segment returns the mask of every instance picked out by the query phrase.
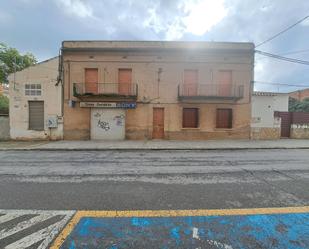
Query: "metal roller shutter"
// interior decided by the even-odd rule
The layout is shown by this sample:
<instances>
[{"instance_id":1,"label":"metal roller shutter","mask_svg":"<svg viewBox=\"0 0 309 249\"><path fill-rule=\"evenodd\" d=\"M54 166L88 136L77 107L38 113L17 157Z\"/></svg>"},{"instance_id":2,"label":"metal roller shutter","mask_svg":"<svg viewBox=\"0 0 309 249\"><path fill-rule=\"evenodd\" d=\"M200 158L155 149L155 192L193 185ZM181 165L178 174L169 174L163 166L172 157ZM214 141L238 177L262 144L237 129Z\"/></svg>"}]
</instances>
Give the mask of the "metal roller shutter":
<instances>
[{"instance_id":1,"label":"metal roller shutter","mask_svg":"<svg viewBox=\"0 0 309 249\"><path fill-rule=\"evenodd\" d=\"M29 101L29 129L32 130L44 130L44 101Z\"/></svg>"}]
</instances>

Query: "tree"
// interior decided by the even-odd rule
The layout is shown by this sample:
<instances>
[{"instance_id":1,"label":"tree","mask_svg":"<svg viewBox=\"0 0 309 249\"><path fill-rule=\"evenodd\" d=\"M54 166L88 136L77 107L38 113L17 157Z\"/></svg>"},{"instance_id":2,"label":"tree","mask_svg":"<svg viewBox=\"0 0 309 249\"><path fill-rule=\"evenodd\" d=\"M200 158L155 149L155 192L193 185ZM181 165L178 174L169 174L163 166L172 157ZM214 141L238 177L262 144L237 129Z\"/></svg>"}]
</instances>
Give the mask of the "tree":
<instances>
[{"instance_id":1,"label":"tree","mask_svg":"<svg viewBox=\"0 0 309 249\"><path fill-rule=\"evenodd\" d=\"M309 112L309 98L305 98L303 101L299 101L299 100L293 98L289 98L289 111L292 112Z\"/></svg>"},{"instance_id":2,"label":"tree","mask_svg":"<svg viewBox=\"0 0 309 249\"><path fill-rule=\"evenodd\" d=\"M0 95L0 114L8 114L9 112L9 100L6 96L2 95Z\"/></svg>"},{"instance_id":3,"label":"tree","mask_svg":"<svg viewBox=\"0 0 309 249\"><path fill-rule=\"evenodd\" d=\"M5 44L0 42L0 83L7 83L8 81L7 79L8 75L16 71L19 71L30 66L35 64L37 61L34 55L30 53L25 53L27 54L22 55L17 49L9 47Z\"/></svg>"}]
</instances>

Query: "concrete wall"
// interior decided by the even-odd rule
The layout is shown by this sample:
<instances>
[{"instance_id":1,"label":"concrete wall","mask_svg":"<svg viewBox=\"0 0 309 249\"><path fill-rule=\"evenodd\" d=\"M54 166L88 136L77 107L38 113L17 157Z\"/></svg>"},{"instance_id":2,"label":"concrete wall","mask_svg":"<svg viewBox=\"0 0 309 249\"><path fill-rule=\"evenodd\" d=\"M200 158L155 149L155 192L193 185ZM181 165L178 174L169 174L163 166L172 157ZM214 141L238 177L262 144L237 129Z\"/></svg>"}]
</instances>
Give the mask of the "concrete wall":
<instances>
[{"instance_id":1,"label":"concrete wall","mask_svg":"<svg viewBox=\"0 0 309 249\"><path fill-rule=\"evenodd\" d=\"M16 73L14 80L14 75L9 76L10 109L10 135L12 139L22 140L37 139L47 139L58 140L63 138L63 126L61 108L61 85L55 86L58 74L58 57L51 59L40 63ZM44 101L44 114L45 126L43 131L29 130L29 119L28 115L29 111L28 102L33 100ZM32 84L41 84L42 90L41 96L25 96L25 84ZM49 116L58 118L58 128L48 128L46 122Z\"/></svg>"},{"instance_id":2,"label":"concrete wall","mask_svg":"<svg viewBox=\"0 0 309 249\"><path fill-rule=\"evenodd\" d=\"M6 140L10 139L10 131L9 120L9 116L7 115L0 115L0 140Z\"/></svg>"},{"instance_id":3,"label":"concrete wall","mask_svg":"<svg viewBox=\"0 0 309 249\"><path fill-rule=\"evenodd\" d=\"M281 122L280 118L274 116L274 111L288 111L288 104L289 94L275 94L277 95L264 96L260 96L252 95L252 109L251 132L251 139L279 139L281 130Z\"/></svg>"},{"instance_id":4,"label":"concrete wall","mask_svg":"<svg viewBox=\"0 0 309 249\"><path fill-rule=\"evenodd\" d=\"M128 51L108 50L91 52L86 50L82 51L64 51L63 55L64 61L64 139L90 139L90 108L79 108L79 99L73 96L73 83L84 83L84 68L98 68L100 83L118 83L118 68L132 68L133 82L138 84L137 109L126 110L126 139L150 139L152 133L153 107L163 107L165 111L165 138L170 139L199 139L222 138L250 138L251 104L251 85L253 65L253 53L244 45L245 49L241 53L238 49L243 47L238 44L233 48L232 42L228 50L223 52L203 50L196 50L184 49L176 52L172 50L158 51L145 50L141 51ZM194 103L182 102L178 101L178 85L183 82L183 73L185 69L196 69L200 72L198 76L200 84L218 84L219 70L232 70L234 85L244 85L244 97L236 102L230 102L217 99L210 101L198 101ZM199 127L194 129L182 129L182 107L191 107L200 108L200 118ZM215 125L216 115L216 108L233 108L233 129L216 129ZM75 100L76 104L74 108L68 106L69 100ZM187 43L181 43L183 47ZM162 73L158 73L161 68ZM81 48L80 44L76 45Z\"/></svg>"}]
</instances>

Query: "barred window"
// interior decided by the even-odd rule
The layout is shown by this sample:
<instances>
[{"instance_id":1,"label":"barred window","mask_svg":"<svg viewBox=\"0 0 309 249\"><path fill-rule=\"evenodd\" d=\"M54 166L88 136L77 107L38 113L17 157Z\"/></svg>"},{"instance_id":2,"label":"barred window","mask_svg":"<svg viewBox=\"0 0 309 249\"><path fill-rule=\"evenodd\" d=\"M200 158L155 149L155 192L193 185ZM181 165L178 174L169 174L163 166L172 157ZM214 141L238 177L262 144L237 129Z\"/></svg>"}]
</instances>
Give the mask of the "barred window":
<instances>
[{"instance_id":1,"label":"barred window","mask_svg":"<svg viewBox=\"0 0 309 249\"><path fill-rule=\"evenodd\" d=\"M25 95L28 96L41 96L42 91L41 86L41 84L25 84Z\"/></svg>"}]
</instances>

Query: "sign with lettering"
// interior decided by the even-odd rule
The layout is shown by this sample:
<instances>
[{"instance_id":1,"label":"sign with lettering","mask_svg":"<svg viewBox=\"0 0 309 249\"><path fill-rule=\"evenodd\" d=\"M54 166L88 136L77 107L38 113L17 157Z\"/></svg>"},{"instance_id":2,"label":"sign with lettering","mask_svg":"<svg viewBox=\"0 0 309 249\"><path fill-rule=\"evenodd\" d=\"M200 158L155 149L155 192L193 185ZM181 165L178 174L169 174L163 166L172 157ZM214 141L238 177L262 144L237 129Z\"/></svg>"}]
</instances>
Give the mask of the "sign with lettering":
<instances>
[{"instance_id":1,"label":"sign with lettering","mask_svg":"<svg viewBox=\"0 0 309 249\"><path fill-rule=\"evenodd\" d=\"M118 103L112 102L80 102L80 107L84 107L103 108L119 108L128 109L132 109L136 108L136 103L134 102L116 102Z\"/></svg>"}]
</instances>

